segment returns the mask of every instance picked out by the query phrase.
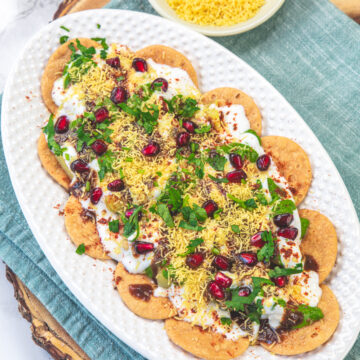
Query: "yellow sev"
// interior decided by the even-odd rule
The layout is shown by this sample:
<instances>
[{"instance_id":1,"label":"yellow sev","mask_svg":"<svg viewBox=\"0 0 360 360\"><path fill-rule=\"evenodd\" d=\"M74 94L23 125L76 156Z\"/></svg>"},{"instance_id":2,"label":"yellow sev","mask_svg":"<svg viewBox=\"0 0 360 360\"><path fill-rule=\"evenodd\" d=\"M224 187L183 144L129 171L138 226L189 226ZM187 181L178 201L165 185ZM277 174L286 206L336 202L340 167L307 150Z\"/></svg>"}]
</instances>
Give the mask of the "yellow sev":
<instances>
[{"instance_id":1,"label":"yellow sev","mask_svg":"<svg viewBox=\"0 0 360 360\"><path fill-rule=\"evenodd\" d=\"M255 16L259 9L264 5L265 1L263 0L185 0L167 0L168 3L180 18L189 22L201 25L230 26L247 20Z\"/></svg>"}]
</instances>

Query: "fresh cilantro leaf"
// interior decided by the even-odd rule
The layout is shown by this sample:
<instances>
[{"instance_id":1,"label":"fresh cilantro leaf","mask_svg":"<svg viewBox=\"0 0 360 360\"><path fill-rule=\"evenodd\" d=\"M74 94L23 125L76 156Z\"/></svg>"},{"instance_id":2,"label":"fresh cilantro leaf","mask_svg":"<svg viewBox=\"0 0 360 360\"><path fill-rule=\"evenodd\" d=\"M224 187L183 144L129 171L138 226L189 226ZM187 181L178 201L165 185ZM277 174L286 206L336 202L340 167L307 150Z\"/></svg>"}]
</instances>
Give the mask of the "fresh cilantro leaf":
<instances>
[{"instance_id":1,"label":"fresh cilantro leaf","mask_svg":"<svg viewBox=\"0 0 360 360\"><path fill-rule=\"evenodd\" d=\"M77 254L81 255L85 253L85 246L83 242L82 244L81 244L77 247L76 252Z\"/></svg>"},{"instance_id":2,"label":"fresh cilantro leaf","mask_svg":"<svg viewBox=\"0 0 360 360\"><path fill-rule=\"evenodd\" d=\"M160 203L160 204L157 205L157 213L164 221L168 227L173 228L174 226L174 222L169 210L168 206Z\"/></svg>"},{"instance_id":3,"label":"fresh cilantro leaf","mask_svg":"<svg viewBox=\"0 0 360 360\"><path fill-rule=\"evenodd\" d=\"M262 285L268 284L269 285L274 285L274 284L271 280L263 278L257 277L252 277L253 285L253 289L252 293L248 296L238 296L239 288L234 289L231 291L232 295L232 296L231 300L226 301L225 303L228 308L233 310L240 311L244 311L244 306L245 304L249 305L253 303L258 294L260 293Z\"/></svg>"},{"instance_id":4,"label":"fresh cilantro leaf","mask_svg":"<svg viewBox=\"0 0 360 360\"><path fill-rule=\"evenodd\" d=\"M177 254L179 255L177 256L184 257L195 252L196 247L203 243L205 241L201 238L197 238L190 241L189 245L187 245L187 251L181 254Z\"/></svg>"},{"instance_id":5,"label":"fresh cilantro leaf","mask_svg":"<svg viewBox=\"0 0 360 360\"><path fill-rule=\"evenodd\" d=\"M274 239L271 232L269 231L264 231L260 234L262 239L265 243L263 247L257 252L257 257L258 261L263 261L265 258L265 261L269 262L274 253L275 247L274 243Z\"/></svg>"},{"instance_id":6,"label":"fresh cilantro leaf","mask_svg":"<svg viewBox=\"0 0 360 360\"><path fill-rule=\"evenodd\" d=\"M90 181L86 181L85 189L88 193L90 190L91 186Z\"/></svg>"},{"instance_id":7,"label":"fresh cilantro leaf","mask_svg":"<svg viewBox=\"0 0 360 360\"><path fill-rule=\"evenodd\" d=\"M60 25L60 28L68 32L70 32L70 29L69 29L62 25L61 27Z\"/></svg>"},{"instance_id":8,"label":"fresh cilantro leaf","mask_svg":"<svg viewBox=\"0 0 360 360\"><path fill-rule=\"evenodd\" d=\"M229 183L229 180L226 178L217 178L209 174L208 173L208 177L212 180L217 183Z\"/></svg>"},{"instance_id":9,"label":"fresh cilantro leaf","mask_svg":"<svg viewBox=\"0 0 360 360\"><path fill-rule=\"evenodd\" d=\"M304 218L300 218L301 226L301 238L305 238L304 237L308 228L310 224L310 221L308 219Z\"/></svg>"},{"instance_id":10,"label":"fresh cilantro leaf","mask_svg":"<svg viewBox=\"0 0 360 360\"><path fill-rule=\"evenodd\" d=\"M77 38L76 41L77 47L83 56L91 59L92 57L96 52L95 48L94 47L90 47L88 48L81 44L79 40Z\"/></svg>"},{"instance_id":11,"label":"fresh cilantro leaf","mask_svg":"<svg viewBox=\"0 0 360 360\"><path fill-rule=\"evenodd\" d=\"M53 151L56 156L61 156L66 149L67 148L61 148L61 146L55 141L54 137L55 133L54 124L54 118L53 114L51 114L48 121L47 125L43 128L43 132L47 135L47 141L49 149Z\"/></svg>"},{"instance_id":12,"label":"fresh cilantro leaf","mask_svg":"<svg viewBox=\"0 0 360 360\"><path fill-rule=\"evenodd\" d=\"M63 35L65 36L61 36L59 40L60 44L63 44L68 41L69 37L70 36Z\"/></svg>"},{"instance_id":13,"label":"fresh cilantro leaf","mask_svg":"<svg viewBox=\"0 0 360 360\"><path fill-rule=\"evenodd\" d=\"M206 220L207 218L208 217L205 209L201 207L196 204L193 204L193 210L198 221L202 222Z\"/></svg>"},{"instance_id":14,"label":"fresh cilantro leaf","mask_svg":"<svg viewBox=\"0 0 360 360\"><path fill-rule=\"evenodd\" d=\"M257 299L255 304L248 305L248 306L247 310L249 311L248 316L249 320L258 324L260 324L260 320L262 313L263 306L262 303L262 299Z\"/></svg>"},{"instance_id":15,"label":"fresh cilantro leaf","mask_svg":"<svg viewBox=\"0 0 360 360\"><path fill-rule=\"evenodd\" d=\"M101 28L101 24L98 24L96 25L99 30Z\"/></svg>"},{"instance_id":16,"label":"fresh cilantro leaf","mask_svg":"<svg viewBox=\"0 0 360 360\"><path fill-rule=\"evenodd\" d=\"M231 318L223 317L221 317L220 320L222 325L225 325L229 326L233 323L232 322Z\"/></svg>"},{"instance_id":17,"label":"fresh cilantro leaf","mask_svg":"<svg viewBox=\"0 0 360 360\"><path fill-rule=\"evenodd\" d=\"M268 274L270 278L274 278L282 276L286 276L294 274L302 273L303 269L303 265L301 263L297 263L299 264L296 264L295 268L281 268L277 266L274 269L270 270Z\"/></svg>"},{"instance_id":18,"label":"fresh cilantro leaf","mask_svg":"<svg viewBox=\"0 0 360 360\"><path fill-rule=\"evenodd\" d=\"M246 210L250 210L258 208L257 207L257 205L254 199L249 199L245 201L237 198L231 194L228 193L227 196L230 200L232 200L236 203L242 208Z\"/></svg>"},{"instance_id":19,"label":"fresh cilantro leaf","mask_svg":"<svg viewBox=\"0 0 360 360\"><path fill-rule=\"evenodd\" d=\"M275 202L276 200L280 199L280 197L277 191L280 189L276 184L273 179L269 178L267 178L267 182L269 191L271 196L271 203Z\"/></svg>"},{"instance_id":20,"label":"fresh cilantro leaf","mask_svg":"<svg viewBox=\"0 0 360 360\"><path fill-rule=\"evenodd\" d=\"M244 132L247 133L249 133L255 136L256 136L257 140L258 138L259 144L260 146L261 144L261 140L257 133L253 130L251 129L248 130Z\"/></svg>"},{"instance_id":21,"label":"fresh cilantro leaf","mask_svg":"<svg viewBox=\"0 0 360 360\"><path fill-rule=\"evenodd\" d=\"M197 225L197 223L195 224L190 223L183 220L181 220L179 224L179 227L187 230L197 231L201 231L206 228Z\"/></svg>"},{"instance_id":22,"label":"fresh cilantro leaf","mask_svg":"<svg viewBox=\"0 0 360 360\"><path fill-rule=\"evenodd\" d=\"M238 225L231 225L231 228L234 233L239 234L240 233L240 229Z\"/></svg>"},{"instance_id":23,"label":"fresh cilantro leaf","mask_svg":"<svg viewBox=\"0 0 360 360\"><path fill-rule=\"evenodd\" d=\"M286 301L280 298L274 298L275 303L279 305L284 308L285 308L287 304Z\"/></svg>"},{"instance_id":24,"label":"fresh cilantro leaf","mask_svg":"<svg viewBox=\"0 0 360 360\"><path fill-rule=\"evenodd\" d=\"M150 266L145 269L145 273L148 277L152 279L153 277L153 271L151 266Z\"/></svg>"},{"instance_id":25,"label":"fresh cilantro leaf","mask_svg":"<svg viewBox=\"0 0 360 360\"><path fill-rule=\"evenodd\" d=\"M245 144L239 143L231 143L229 144L223 145L218 148L219 149L224 153L226 154L235 153L239 154L243 159L246 158L251 162L256 162L257 159L259 155L258 154L254 149L249 146Z\"/></svg>"},{"instance_id":26,"label":"fresh cilantro leaf","mask_svg":"<svg viewBox=\"0 0 360 360\"><path fill-rule=\"evenodd\" d=\"M100 181L101 180L103 180L106 174L113 171L112 165L115 159L115 155L109 150L107 150L102 156L98 157L98 161L99 169L98 173Z\"/></svg>"},{"instance_id":27,"label":"fresh cilantro leaf","mask_svg":"<svg viewBox=\"0 0 360 360\"><path fill-rule=\"evenodd\" d=\"M118 220L113 220L108 223L109 225L109 231L113 232L114 233L118 233L119 231L119 220L117 219Z\"/></svg>"},{"instance_id":28,"label":"fresh cilantro leaf","mask_svg":"<svg viewBox=\"0 0 360 360\"><path fill-rule=\"evenodd\" d=\"M143 206L137 206L136 208L135 206L133 213L128 220L125 216L122 216L122 220L124 224L124 228L123 235L127 238L128 238L134 234L135 231L136 233L135 237L130 241L134 241L139 237L140 231L138 220L138 213L142 210Z\"/></svg>"},{"instance_id":29,"label":"fresh cilantro leaf","mask_svg":"<svg viewBox=\"0 0 360 360\"><path fill-rule=\"evenodd\" d=\"M195 133L200 134L206 133L210 132L212 128L210 124L206 125L204 125L200 128L197 128L195 129Z\"/></svg>"},{"instance_id":30,"label":"fresh cilantro leaf","mask_svg":"<svg viewBox=\"0 0 360 360\"><path fill-rule=\"evenodd\" d=\"M196 112L200 109L197 105L197 101L196 100L191 98L186 98L184 101L182 95L177 95L172 98L173 99L167 100L164 101L167 103L168 107L170 113L174 113L176 117L180 120L189 118L193 117Z\"/></svg>"},{"instance_id":31,"label":"fresh cilantro leaf","mask_svg":"<svg viewBox=\"0 0 360 360\"><path fill-rule=\"evenodd\" d=\"M289 199L285 200L282 200L275 204L273 208L272 209L272 215L275 216L281 214L287 213L291 213L292 214L295 209L296 211L296 207L295 203L291 200L287 200Z\"/></svg>"},{"instance_id":32,"label":"fresh cilantro leaf","mask_svg":"<svg viewBox=\"0 0 360 360\"><path fill-rule=\"evenodd\" d=\"M214 153L206 160L210 165L212 167L217 171L224 171L224 167L227 161L227 159L223 156L219 155L218 153Z\"/></svg>"},{"instance_id":33,"label":"fresh cilantro leaf","mask_svg":"<svg viewBox=\"0 0 360 360\"><path fill-rule=\"evenodd\" d=\"M324 315L321 309L317 307L313 307L306 305L302 305L304 304L298 306L294 311L298 311L302 313L304 318L302 323L293 327L295 329L301 328L321 319L325 316Z\"/></svg>"}]
</instances>

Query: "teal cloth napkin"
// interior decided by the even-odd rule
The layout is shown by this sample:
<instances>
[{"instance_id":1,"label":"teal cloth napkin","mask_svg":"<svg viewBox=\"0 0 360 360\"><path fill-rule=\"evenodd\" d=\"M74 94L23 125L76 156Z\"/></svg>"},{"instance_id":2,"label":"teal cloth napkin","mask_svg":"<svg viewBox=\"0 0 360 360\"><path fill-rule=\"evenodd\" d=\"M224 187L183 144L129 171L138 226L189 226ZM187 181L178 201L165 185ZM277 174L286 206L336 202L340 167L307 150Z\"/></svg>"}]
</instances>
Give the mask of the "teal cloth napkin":
<instances>
[{"instance_id":1,"label":"teal cloth napkin","mask_svg":"<svg viewBox=\"0 0 360 360\"><path fill-rule=\"evenodd\" d=\"M251 65L266 78L281 92L300 114L312 129L324 146L335 163L350 193L358 214L360 213L360 193L358 189L360 182L359 160L360 148L360 110L359 105L360 73L360 27L338 10L326 0L287 0L284 5L274 17L258 28L245 34L214 39ZM2 143L0 143L0 256L47 308L65 329L93 360L132 359L143 359L141 356L124 344L98 322L76 299L57 275L40 249L29 228L19 206L12 188L4 158ZM113 0L107 7L133 10L156 14L147 2L140 0L129 1L123 0ZM353 360L360 358L360 339L356 343L346 359Z\"/></svg>"}]
</instances>

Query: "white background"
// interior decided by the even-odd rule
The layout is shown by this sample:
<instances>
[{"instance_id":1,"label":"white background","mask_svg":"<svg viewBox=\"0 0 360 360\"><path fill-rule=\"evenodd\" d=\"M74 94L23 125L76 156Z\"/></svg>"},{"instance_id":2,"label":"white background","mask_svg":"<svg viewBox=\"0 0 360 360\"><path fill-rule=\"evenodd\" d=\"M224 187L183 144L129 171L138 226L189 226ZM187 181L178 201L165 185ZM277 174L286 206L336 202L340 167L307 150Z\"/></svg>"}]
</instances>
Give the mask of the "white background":
<instances>
[{"instance_id":1,"label":"white background","mask_svg":"<svg viewBox=\"0 0 360 360\"><path fill-rule=\"evenodd\" d=\"M0 0L0 72L0 94L3 90L7 76L15 59L27 41L37 30L50 21L61 0ZM47 360L52 359L45 351L34 343L31 337L30 323L23 319L17 308L17 302L14 297L12 285L8 282L5 276L5 265L0 262L0 359L5 360Z\"/></svg>"}]
</instances>

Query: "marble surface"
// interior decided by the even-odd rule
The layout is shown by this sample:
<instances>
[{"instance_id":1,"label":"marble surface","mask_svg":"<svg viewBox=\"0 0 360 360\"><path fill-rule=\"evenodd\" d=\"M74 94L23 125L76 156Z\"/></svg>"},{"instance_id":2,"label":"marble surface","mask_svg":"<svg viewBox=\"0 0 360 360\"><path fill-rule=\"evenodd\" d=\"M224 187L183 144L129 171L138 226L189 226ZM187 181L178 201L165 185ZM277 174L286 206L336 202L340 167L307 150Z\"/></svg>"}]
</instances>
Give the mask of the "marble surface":
<instances>
[{"instance_id":1,"label":"marble surface","mask_svg":"<svg viewBox=\"0 0 360 360\"><path fill-rule=\"evenodd\" d=\"M0 58L0 94L3 91L7 77L14 61L18 56L28 39L44 25L50 21L61 0L0 0L0 12L1 16L0 23ZM52 359L48 353L34 343L31 337L30 323L23 319L17 308L17 302L14 298L12 285L7 280L5 276L5 265L0 262L0 359L23 360L48 360Z\"/></svg>"}]
</instances>

